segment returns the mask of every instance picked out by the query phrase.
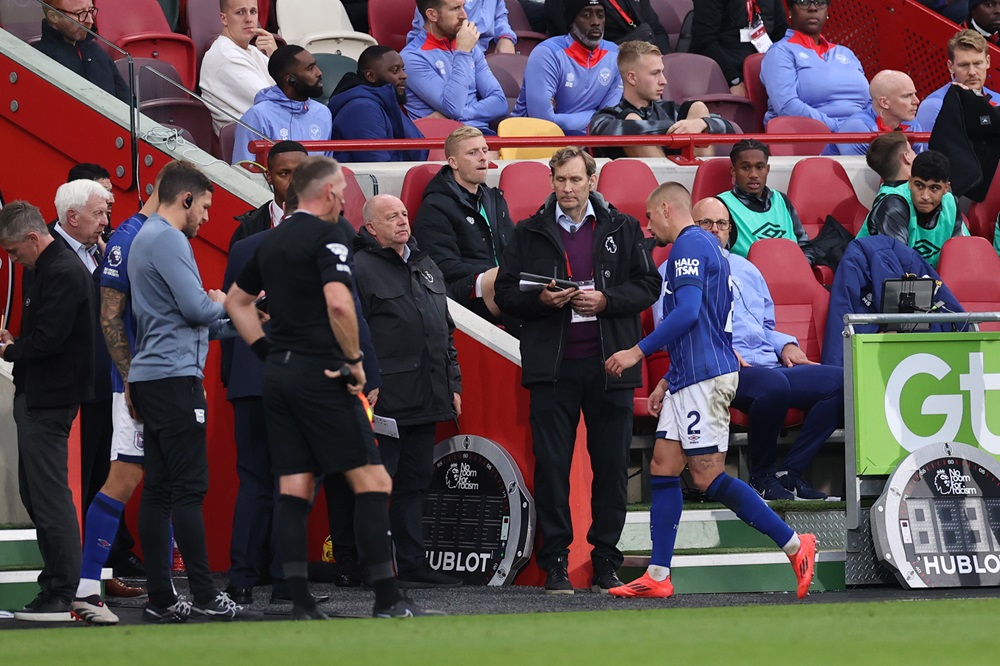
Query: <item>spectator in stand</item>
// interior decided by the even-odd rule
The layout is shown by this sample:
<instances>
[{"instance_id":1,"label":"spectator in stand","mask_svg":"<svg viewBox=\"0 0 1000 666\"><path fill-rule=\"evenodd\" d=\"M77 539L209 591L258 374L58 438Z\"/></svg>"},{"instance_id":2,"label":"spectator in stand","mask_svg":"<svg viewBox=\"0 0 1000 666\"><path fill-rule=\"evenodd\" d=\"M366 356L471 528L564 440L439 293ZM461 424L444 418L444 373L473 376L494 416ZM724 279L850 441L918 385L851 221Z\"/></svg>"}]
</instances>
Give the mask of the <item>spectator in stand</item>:
<instances>
[{"instance_id":1,"label":"spectator in stand","mask_svg":"<svg viewBox=\"0 0 1000 666\"><path fill-rule=\"evenodd\" d=\"M505 0L474 0L474 2L467 2L465 7L468 20L476 25L480 33L478 44L480 51L485 55L491 43L495 43L495 53L515 54L516 35L508 20L508 12ZM415 9L414 16L411 29L406 38L407 43L419 38L424 27L424 19L419 9Z\"/></svg>"},{"instance_id":2,"label":"spectator in stand","mask_svg":"<svg viewBox=\"0 0 1000 666\"><path fill-rule=\"evenodd\" d=\"M691 51L711 58L718 63L729 84L732 94L747 97L747 92L743 77L743 63L747 56L756 53L764 53L771 45L784 37L788 28L783 0L712 0L695 0L693 4L693 18Z\"/></svg>"},{"instance_id":3,"label":"spectator in stand","mask_svg":"<svg viewBox=\"0 0 1000 666\"><path fill-rule=\"evenodd\" d=\"M951 82L929 94L919 106L916 119L924 131L933 131L936 120L941 108L945 94L953 84L958 84L993 102L1000 100L993 91L985 87L987 72L990 66L987 42L981 34L972 30L961 30L948 41L948 67L951 77Z\"/></svg>"},{"instance_id":4,"label":"spectator in stand","mask_svg":"<svg viewBox=\"0 0 1000 666\"><path fill-rule=\"evenodd\" d=\"M892 131L911 132L919 132L923 131L916 118L919 102L914 84L911 78L903 72L891 70L882 70L875 75L870 83L871 105L844 121L838 131L842 133L888 132ZM831 143L827 147L823 154L836 155L866 155L870 144L843 144Z\"/></svg>"},{"instance_id":5,"label":"spectator in stand","mask_svg":"<svg viewBox=\"0 0 1000 666\"><path fill-rule=\"evenodd\" d=\"M950 191L949 161L943 154L930 149L909 161L907 157L912 154L905 137L895 132L876 138L866 157L869 166L884 179L874 201L872 209L857 236L859 238L880 234L890 236L916 250L933 268L937 267L941 247L952 237L969 235L955 197Z\"/></svg>"},{"instance_id":6,"label":"spectator in stand","mask_svg":"<svg viewBox=\"0 0 1000 666\"><path fill-rule=\"evenodd\" d=\"M465 0L418 0L417 7L424 20L424 26L419 35L408 43L401 54L409 74L408 84L414 95L408 109L415 118L433 116L450 118L492 134L489 124L507 115L508 109L506 98L500 85L488 67L483 53L478 47L480 33L475 23L468 21L464 8Z\"/></svg>"},{"instance_id":7,"label":"spectator in stand","mask_svg":"<svg viewBox=\"0 0 1000 666\"><path fill-rule=\"evenodd\" d=\"M513 226L501 190L485 185L489 164L487 143L481 131L472 127L462 127L451 133L445 142L444 151L448 162L429 183L414 222L415 235L422 248L427 251L443 272L450 298L493 322L499 321L500 310L494 301L494 284L497 276L499 259L513 234Z\"/></svg>"},{"instance_id":8,"label":"spectator in stand","mask_svg":"<svg viewBox=\"0 0 1000 666\"><path fill-rule=\"evenodd\" d=\"M631 41L622 44L617 57L617 64L623 86L622 98L617 105L603 109L591 118L589 132L593 135L616 135L709 133L714 134L733 133L734 129L728 121L710 112L703 102L685 102L679 105L672 101L661 99L666 82L663 73L663 65L659 48L647 42ZM599 156L615 158L623 156L634 157L664 157L663 147L650 145L598 149Z\"/></svg>"},{"instance_id":9,"label":"spectator in stand","mask_svg":"<svg viewBox=\"0 0 1000 666\"><path fill-rule=\"evenodd\" d=\"M87 30L93 30L95 18L98 12L92 0L50 0L47 6L43 5L44 9L40 39L34 45L38 50L110 94L127 103L130 99L129 87L118 71L113 61L103 48Z\"/></svg>"},{"instance_id":10,"label":"spectator in stand","mask_svg":"<svg viewBox=\"0 0 1000 666\"><path fill-rule=\"evenodd\" d=\"M746 139L734 145L730 154L732 174L735 182L733 189L718 195L728 209L734 223L733 244L728 250L739 256L746 257L752 243L762 238L786 238L797 243L811 264L815 264L816 254L793 206L785 194L769 189L766 184L769 171L769 146L754 139Z\"/></svg>"},{"instance_id":11,"label":"spectator in stand","mask_svg":"<svg viewBox=\"0 0 1000 666\"><path fill-rule=\"evenodd\" d=\"M260 90L276 85L268 70L268 59L278 47L272 34L258 25L258 0L220 0L220 17L223 30L205 54L202 63L200 79L200 88L212 114L214 131L217 135L222 127L245 114L253 104L256 95ZM250 43L256 37L256 43Z\"/></svg>"},{"instance_id":12,"label":"spectator in stand","mask_svg":"<svg viewBox=\"0 0 1000 666\"><path fill-rule=\"evenodd\" d=\"M960 26L968 29L977 31L991 44L1000 46L1000 0L969 0L969 18Z\"/></svg>"},{"instance_id":13,"label":"spectator in stand","mask_svg":"<svg viewBox=\"0 0 1000 666\"><path fill-rule=\"evenodd\" d=\"M613 43L603 40L605 13L601 0L568 0L565 5L567 17L572 17L568 34L548 39L537 46L528 57L521 89L511 116L539 118L558 124L566 135L584 135L591 118L598 110L617 103L621 97L621 79L614 62L619 48Z\"/></svg>"},{"instance_id":14,"label":"spectator in stand","mask_svg":"<svg viewBox=\"0 0 1000 666\"><path fill-rule=\"evenodd\" d=\"M606 11L605 39L618 44L633 40L647 41L657 46L665 54L672 50L668 36L649 0L600 0ZM547 30L549 35L562 35L569 31L575 16L567 11L567 6L573 0L544 0Z\"/></svg>"},{"instance_id":15,"label":"spectator in stand","mask_svg":"<svg viewBox=\"0 0 1000 666\"><path fill-rule=\"evenodd\" d=\"M413 122L405 106L408 100L406 86L407 76L404 63L400 55L390 47L377 45L366 48L359 57L357 72L346 72L336 87L328 103L332 116L332 139L414 139L425 138ZM426 161L428 154L426 150L369 150L365 151L334 152L334 158L341 162L399 162Z\"/></svg>"},{"instance_id":16,"label":"spectator in stand","mask_svg":"<svg viewBox=\"0 0 1000 666\"><path fill-rule=\"evenodd\" d=\"M327 107L311 100L322 95L322 74L312 54L298 45L286 45L275 50L268 63L268 71L277 84L257 92L254 104L241 118L242 122L275 140L312 141L330 139L332 124L330 112ZM248 142L260 138L241 126L237 126L232 164L254 160L254 155L248 150Z\"/></svg>"},{"instance_id":17,"label":"spectator in stand","mask_svg":"<svg viewBox=\"0 0 1000 666\"><path fill-rule=\"evenodd\" d=\"M970 4L970 0L916 0L921 4L933 10L957 24L960 24L969 14Z\"/></svg>"},{"instance_id":18,"label":"spectator in stand","mask_svg":"<svg viewBox=\"0 0 1000 666\"><path fill-rule=\"evenodd\" d=\"M821 34L828 16L829 0L789 0L790 28L782 39L768 50L761 64L761 79L768 93L768 109L765 115L765 124L776 116L802 116L822 121L835 133L846 119L869 105L868 83L861 63L849 48L829 42Z\"/></svg>"}]
</instances>

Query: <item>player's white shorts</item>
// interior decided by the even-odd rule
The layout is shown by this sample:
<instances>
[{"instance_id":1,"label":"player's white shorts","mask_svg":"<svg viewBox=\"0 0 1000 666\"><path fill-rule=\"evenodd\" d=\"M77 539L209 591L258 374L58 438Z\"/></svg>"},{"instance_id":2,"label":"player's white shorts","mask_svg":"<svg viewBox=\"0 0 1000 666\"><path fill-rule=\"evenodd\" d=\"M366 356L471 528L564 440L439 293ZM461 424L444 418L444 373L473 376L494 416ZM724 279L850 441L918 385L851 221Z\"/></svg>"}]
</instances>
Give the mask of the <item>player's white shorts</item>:
<instances>
[{"instance_id":1,"label":"player's white shorts","mask_svg":"<svg viewBox=\"0 0 1000 666\"><path fill-rule=\"evenodd\" d=\"M111 460L139 464L143 464L144 460L143 435L143 424L129 416L124 393L114 393L112 405L113 429L113 435L111 449Z\"/></svg>"},{"instance_id":2,"label":"player's white shorts","mask_svg":"<svg viewBox=\"0 0 1000 666\"><path fill-rule=\"evenodd\" d=\"M729 408L738 386L738 372L732 372L691 385L665 396L657 427L656 437L680 442L685 455L689 456L728 451L730 416Z\"/></svg>"}]
</instances>

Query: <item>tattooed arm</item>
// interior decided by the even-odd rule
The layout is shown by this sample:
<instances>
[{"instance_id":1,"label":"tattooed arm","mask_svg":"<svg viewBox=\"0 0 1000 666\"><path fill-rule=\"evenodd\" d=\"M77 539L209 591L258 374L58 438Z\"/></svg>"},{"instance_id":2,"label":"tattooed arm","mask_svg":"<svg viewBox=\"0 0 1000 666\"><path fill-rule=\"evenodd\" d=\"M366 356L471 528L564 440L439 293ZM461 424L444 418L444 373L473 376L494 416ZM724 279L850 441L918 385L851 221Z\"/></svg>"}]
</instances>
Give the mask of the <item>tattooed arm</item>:
<instances>
[{"instance_id":1,"label":"tattooed arm","mask_svg":"<svg viewBox=\"0 0 1000 666\"><path fill-rule=\"evenodd\" d=\"M125 384L125 398L131 417L136 418L130 398L127 381L132 355L127 334L124 325L123 316L128 303L128 295L116 289L101 286L101 298L100 321L103 334L111 359Z\"/></svg>"}]
</instances>

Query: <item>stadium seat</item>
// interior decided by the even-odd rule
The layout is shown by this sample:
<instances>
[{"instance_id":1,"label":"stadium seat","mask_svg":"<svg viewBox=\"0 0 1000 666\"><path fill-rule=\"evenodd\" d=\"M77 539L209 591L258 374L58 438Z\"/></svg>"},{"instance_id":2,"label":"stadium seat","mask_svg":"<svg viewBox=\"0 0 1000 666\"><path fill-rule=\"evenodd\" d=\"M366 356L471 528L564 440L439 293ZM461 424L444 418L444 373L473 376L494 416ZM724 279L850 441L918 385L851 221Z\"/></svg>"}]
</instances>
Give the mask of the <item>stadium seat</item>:
<instances>
[{"instance_id":1,"label":"stadium seat","mask_svg":"<svg viewBox=\"0 0 1000 666\"><path fill-rule=\"evenodd\" d=\"M843 166L833 159L824 157L813 157L798 161L794 166L790 176L787 195L796 210L809 238L814 238L821 230L828 215L834 217L851 235L856 235L869 211L858 199L853 186Z\"/></svg>"},{"instance_id":2,"label":"stadium seat","mask_svg":"<svg viewBox=\"0 0 1000 666\"><path fill-rule=\"evenodd\" d=\"M549 167L540 162L525 160L511 163L505 166L500 174L498 186L503 192L509 210L511 221L516 224L537 212L552 191Z\"/></svg>"},{"instance_id":3,"label":"stadium seat","mask_svg":"<svg viewBox=\"0 0 1000 666\"><path fill-rule=\"evenodd\" d=\"M443 118L428 118L415 119L414 123L425 138L439 138L444 139L456 129L463 126L459 121ZM445 157L443 148L439 149L430 149L428 157L428 161L443 161Z\"/></svg>"},{"instance_id":4,"label":"stadium seat","mask_svg":"<svg viewBox=\"0 0 1000 666\"><path fill-rule=\"evenodd\" d=\"M758 133L764 131L764 119L767 109L768 97L766 89L760 78L760 71L763 54L755 53L746 57L743 64L743 77L748 96L754 108L754 122L750 129L751 133Z\"/></svg>"},{"instance_id":5,"label":"stadium seat","mask_svg":"<svg viewBox=\"0 0 1000 666\"><path fill-rule=\"evenodd\" d=\"M508 22L514 31L518 41L515 46L516 54L527 55L542 41L549 37L544 34L533 31L522 6L518 0L504 0L508 11ZM495 45L495 41L491 46Z\"/></svg>"},{"instance_id":6,"label":"stadium seat","mask_svg":"<svg viewBox=\"0 0 1000 666\"><path fill-rule=\"evenodd\" d=\"M96 5L100 11L97 23L102 36L130 54L133 58L140 57L159 59L171 63L181 76L181 83L190 90L195 88L197 76L197 59L194 43L189 37L172 32L157 0L97 0ZM125 56L115 50L107 49L110 56L116 60Z\"/></svg>"},{"instance_id":7,"label":"stadium seat","mask_svg":"<svg viewBox=\"0 0 1000 666\"><path fill-rule=\"evenodd\" d=\"M181 86L180 75L170 62L149 58L133 58L133 71L135 82L134 93L139 103L166 98L189 98L187 94L176 86L166 81L151 70L159 73ZM128 60L123 58L115 61L116 67L124 80L128 83Z\"/></svg>"},{"instance_id":8,"label":"stadium seat","mask_svg":"<svg viewBox=\"0 0 1000 666\"><path fill-rule=\"evenodd\" d=\"M185 12L188 26L188 34L195 46L197 66L200 76L201 63L205 53L214 41L221 33L222 28L220 20L219 4L214 2L201 0L192 0L187 3Z\"/></svg>"},{"instance_id":9,"label":"stadium seat","mask_svg":"<svg viewBox=\"0 0 1000 666\"><path fill-rule=\"evenodd\" d=\"M562 129L553 122L542 119L523 117L502 119L497 128L497 136L502 137L528 137L551 136L564 136ZM528 159L549 159L557 149L553 147L531 147L529 148L501 148L499 152L501 160Z\"/></svg>"},{"instance_id":10,"label":"stadium seat","mask_svg":"<svg viewBox=\"0 0 1000 666\"><path fill-rule=\"evenodd\" d=\"M366 202L366 198L353 171L343 165L342 167L347 185L345 192L342 215L350 222L357 232L363 225L363 208Z\"/></svg>"},{"instance_id":11,"label":"stadium seat","mask_svg":"<svg viewBox=\"0 0 1000 666\"><path fill-rule=\"evenodd\" d=\"M752 127L754 123L754 108L749 99L731 94L728 83L719 65L712 59L698 54L688 53L672 53L663 55L664 72L667 82L662 97L679 103L690 100L704 102L710 111L735 122L741 127Z\"/></svg>"},{"instance_id":12,"label":"stadium seat","mask_svg":"<svg viewBox=\"0 0 1000 666\"><path fill-rule=\"evenodd\" d=\"M729 158L715 158L702 161L698 166L692 186L692 201L696 203L704 198L717 195L733 188L732 167Z\"/></svg>"},{"instance_id":13,"label":"stadium seat","mask_svg":"<svg viewBox=\"0 0 1000 666\"><path fill-rule=\"evenodd\" d=\"M220 149L220 158L228 164L232 164L232 157L234 152L236 123L228 123L221 128L218 137Z\"/></svg>"},{"instance_id":14,"label":"stadium seat","mask_svg":"<svg viewBox=\"0 0 1000 666\"><path fill-rule=\"evenodd\" d=\"M951 292L968 312L1000 312L1000 258L989 241L977 236L950 238L942 247L938 265L938 273ZM981 331L1000 331L1000 321L978 324Z\"/></svg>"},{"instance_id":15,"label":"stadium seat","mask_svg":"<svg viewBox=\"0 0 1000 666\"><path fill-rule=\"evenodd\" d=\"M365 48L378 44L371 35L355 32L341 0L280 0L276 7L280 35L290 44L297 44L315 54L320 52L343 55L357 60Z\"/></svg>"},{"instance_id":16,"label":"stadium seat","mask_svg":"<svg viewBox=\"0 0 1000 666\"><path fill-rule=\"evenodd\" d=\"M765 132L771 134L831 134L829 127L824 123L815 119L798 116L780 116L772 119L767 125ZM820 142L782 143L769 143L771 155L778 156L815 156L820 155L828 143L823 141Z\"/></svg>"},{"instance_id":17,"label":"stadium seat","mask_svg":"<svg viewBox=\"0 0 1000 666\"><path fill-rule=\"evenodd\" d=\"M430 164L421 164L410 168L404 177L399 197L407 209L411 225L415 223L417 213L423 200L424 192L428 184L441 169L442 165Z\"/></svg>"},{"instance_id":18,"label":"stadium seat","mask_svg":"<svg viewBox=\"0 0 1000 666\"><path fill-rule=\"evenodd\" d=\"M646 228L646 199L658 185L658 181L644 161L633 159L616 159L605 164L600 170L597 188L604 198L619 210L636 218L645 232Z\"/></svg>"},{"instance_id":19,"label":"stadium seat","mask_svg":"<svg viewBox=\"0 0 1000 666\"><path fill-rule=\"evenodd\" d=\"M523 81L524 70L527 62L527 55L522 53L508 54L491 53L486 56L487 64L500 84L508 101L509 112L512 111L520 92Z\"/></svg>"},{"instance_id":20,"label":"stadium seat","mask_svg":"<svg viewBox=\"0 0 1000 666\"><path fill-rule=\"evenodd\" d=\"M192 136L196 145L206 152L212 152L214 137L211 115L208 109L201 101L191 98L187 99L168 98L147 101L139 105L139 111L158 123L163 122L186 129Z\"/></svg>"},{"instance_id":21,"label":"stadium seat","mask_svg":"<svg viewBox=\"0 0 1000 666\"><path fill-rule=\"evenodd\" d=\"M794 241L783 239L760 239L750 246L748 258L761 272L770 291L774 305L776 330L794 336L809 359L816 362L820 361L830 297L829 292L813 278L813 272L803 253ZM841 340L833 340L830 344L841 344Z\"/></svg>"},{"instance_id":22,"label":"stadium seat","mask_svg":"<svg viewBox=\"0 0 1000 666\"><path fill-rule=\"evenodd\" d=\"M326 104L342 77L349 72L356 72L358 65L356 60L344 55L321 52L313 53L323 77L323 95L318 99L321 103Z\"/></svg>"},{"instance_id":23,"label":"stadium seat","mask_svg":"<svg viewBox=\"0 0 1000 666\"><path fill-rule=\"evenodd\" d=\"M22 0L0 0L0 23L3 29L29 44L38 41L41 36L42 9L38 3L33 1L29 2Z\"/></svg>"},{"instance_id":24,"label":"stadium seat","mask_svg":"<svg viewBox=\"0 0 1000 666\"><path fill-rule=\"evenodd\" d=\"M668 35L672 51L676 51L683 21L685 14L679 14L675 0L650 0L650 4Z\"/></svg>"},{"instance_id":25,"label":"stadium seat","mask_svg":"<svg viewBox=\"0 0 1000 666\"><path fill-rule=\"evenodd\" d=\"M1000 177L995 175L987 192L984 201L972 203L967 215L967 221L970 234L986 238L990 243L994 242L994 235L998 213L1000 209Z\"/></svg>"},{"instance_id":26,"label":"stadium seat","mask_svg":"<svg viewBox=\"0 0 1000 666\"><path fill-rule=\"evenodd\" d=\"M406 37L410 29L413 20L415 4L413 0L368 0L368 17L371 36L377 40L378 44L388 46L400 52L406 44Z\"/></svg>"}]
</instances>

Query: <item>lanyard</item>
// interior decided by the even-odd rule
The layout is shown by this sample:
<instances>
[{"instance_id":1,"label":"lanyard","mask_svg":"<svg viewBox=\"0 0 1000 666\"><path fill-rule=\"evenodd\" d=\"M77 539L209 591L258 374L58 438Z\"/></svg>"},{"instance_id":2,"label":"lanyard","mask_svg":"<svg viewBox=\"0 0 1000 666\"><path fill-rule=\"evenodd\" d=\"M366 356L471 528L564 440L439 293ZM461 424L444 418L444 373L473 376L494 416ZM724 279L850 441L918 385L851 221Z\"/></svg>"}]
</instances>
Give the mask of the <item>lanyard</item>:
<instances>
[{"instance_id":1,"label":"lanyard","mask_svg":"<svg viewBox=\"0 0 1000 666\"><path fill-rule=\"evenodd\" d=\"M496 252L496 244L493 239L491 223L486 213L485 208L481 202L478 210L480 214L486 222L488 230L490 231L490 240L494 258L494 265L498 266L499 264L498 258Z\"/></svg>"},{"instance_id":2,"label":"lanyard","mask_svg":"<svg viewBox=\"0 0 1000 666\"><path fill-rule=\"evenodd\" d=\"M575 273L572 268L570 258L568 253L564 246L564 252L567 270L569 279L573 280L577 280L579 278L575 278ZM596 218L591 217L591 222L596 230ZM578 229L586 223L586 218L581 224L576 227ZM593 274L593 268L592 271Z\"/></svg>"},{"instance_id":3,"label":"lanyard","mask_svg":"<svg viewBox=\"0 0 1000 666\"><path fill-rule=\"evenodd\" d=\"M748 20L748 26L753 25L753 20L755 16L760 14L760 9L758 4L756 0L747 0L746 4Z\"/></svg>"},{"instance_id":4,"label":"lanyard","mask_svg":"<svg viewBox=\"0 0 1000 666\"><path fill-rule=\"evenodd\" d=\"M616 0L609 0L610 3L621 16L629 26L631 28L635 28L636 24L634 20L623 10Z\"/></svg>"}]
</instances>

